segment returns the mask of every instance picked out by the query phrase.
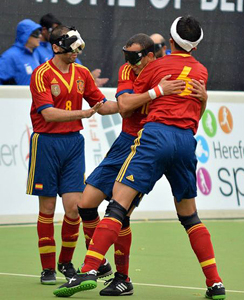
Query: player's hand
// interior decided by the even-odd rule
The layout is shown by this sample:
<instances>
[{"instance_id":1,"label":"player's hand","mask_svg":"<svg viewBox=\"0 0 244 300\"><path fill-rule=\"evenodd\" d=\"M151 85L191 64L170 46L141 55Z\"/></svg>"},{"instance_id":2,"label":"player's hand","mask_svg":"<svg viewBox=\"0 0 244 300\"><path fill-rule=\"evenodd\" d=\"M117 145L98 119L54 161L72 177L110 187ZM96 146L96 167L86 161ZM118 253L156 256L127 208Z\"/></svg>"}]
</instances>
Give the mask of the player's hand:
<instances>
[{"instance_id":1,"label":"player's hand","mask_svg":"<svg viewBox=\"0 0 244 300\"><path fill-rule=\"evenodd\" d=\"M185 81L181 80L168 80L171 76L172 75L168 75L164 77L163 77L159 83L160 86L162 87L164 95L179 94L185 89L186 85Z\"/></svg>"},{"instance_id":2,"label":"player's hand","mask_svg":"<svg viewBox=\"0 0 244 300\"><path fill-rule=\"evenodd\" d=\"M91 108L86 110L82 110L82 118L89 118L97 112L103 105L103 101L97 103Z\"/></svg>"},{"instance_id":3,"label":"player's hand","mask_svg":"<svg viewBox=\"0 0 244 300\"><path fill-rule=\"evenodd\" d=\"M198 98L200 101L205 102L207 101L208 97L207 92L205 86L205 84L203 80L198 81L194 79L190 79L192 80L188 83L193 87L188 87L189 90L192 91L191 97L192 96Z\"/></svg>"},{"instance_id":4,"label":"player's hand","mask_svg":"<svg viewBox=\"0 0 244 300\"><path fill-rule=\"evenodd\" d=\"M108 82L109 78L96 78L95 81L97 86L100 87L101 87Z\"/></svg>"}]
</instances>

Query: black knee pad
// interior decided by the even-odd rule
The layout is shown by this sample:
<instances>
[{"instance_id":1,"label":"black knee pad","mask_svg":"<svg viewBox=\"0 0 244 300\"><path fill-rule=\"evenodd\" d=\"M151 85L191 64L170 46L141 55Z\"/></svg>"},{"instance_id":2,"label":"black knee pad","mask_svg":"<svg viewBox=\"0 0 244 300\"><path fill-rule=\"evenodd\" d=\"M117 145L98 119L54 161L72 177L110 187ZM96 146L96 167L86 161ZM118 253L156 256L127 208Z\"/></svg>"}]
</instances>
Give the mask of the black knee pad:
<instances>
[{"instance_id":1,"label":"black knee pad","mask_svg":"<svg viewBox=\"0 0 244 300\"><path fill-rule=\"evenodd\" d=\"M124 220L127 214L127 210L117 202L115 200L111 199L107 207L104 217L107 217L114 218L123 223Z\"/></svg>"},{"instance_id":2,"label":"black knee pad","mask_svg":"<svg viewBox=\"0 0 244 300\"><path fill-rule=\"evenodd\" d=\"M126 216L123 221L122 226L122 228L120 229L122 229L126 228L130 226L130 217L128 216Z\"/></svg>"},{"instance_id":3,"label":"black knee pad","mask_svg":"<svg viewBox=\"0 0 244 300\"><path fill-rule=\"evenodd\" d=\"M182 227L183 225L186 231L187 230L194 226L195 225L202 223L201 222L201 221L198 216L197 211L195 213L189 216L182 216L178 215L178 218L181 223Z\"/></svg>"},{"instance_id":4,"label":"black knee pad","mask_svg":"<svg viewBox=\"0 0 244 300\"><path fill-rule=\"evenodd\" d=\"M96 208L80 208L78 205L78 211L80 216L82 220L86 221L90 221L95 220L98 216L98 210L97 206Z\"/></svg>"}]
</instances>

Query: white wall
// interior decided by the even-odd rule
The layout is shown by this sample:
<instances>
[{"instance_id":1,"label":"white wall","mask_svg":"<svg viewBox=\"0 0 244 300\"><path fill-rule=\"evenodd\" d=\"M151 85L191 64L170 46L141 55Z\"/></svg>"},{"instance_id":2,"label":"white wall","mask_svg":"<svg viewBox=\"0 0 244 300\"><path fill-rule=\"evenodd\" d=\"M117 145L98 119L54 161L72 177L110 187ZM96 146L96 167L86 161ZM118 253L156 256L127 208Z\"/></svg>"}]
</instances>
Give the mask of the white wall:
<instances>
[{"instance_id":1,"label":"white wall","mask_svg":"<svg viewBox=\"0 0 244 300\"><path fill-rule=\"evenodd\" d=\"M198 167L198 192L197 203L199 212L202 217L244 217L244 211L244 93L238 92L209 92L209 99L206 113L201 122L196 137L199 142L197 152L199 160ZM2 86L0 90L0 132L0 223L19 223L35 221L38 210L38 197L25 195L27 173L29 142L29 137L32 131L30 117L31 96L28 87L12 87ZM97 114L90 119L84 121L85 130L83 131L86 141L86 167L88 175L103 158L110 146L111 142L119 133L121 129L121 119L118 115L101 117ZM145 196L140 206L134 213L134 218L176 218L170 188L167 182L163 177L156 185L154 189L149 195ZM114 100L115 89L109 88L101 89L108 99ZM56 220L60 219L63 212L61 201L58 200ZM226 120L231 124L223 123L224 117L223 112L227 112ZM104 211L106 202L101 206L100 211ZM223 111L223 107L228 108Z\"/></svg>"}]
</instances>

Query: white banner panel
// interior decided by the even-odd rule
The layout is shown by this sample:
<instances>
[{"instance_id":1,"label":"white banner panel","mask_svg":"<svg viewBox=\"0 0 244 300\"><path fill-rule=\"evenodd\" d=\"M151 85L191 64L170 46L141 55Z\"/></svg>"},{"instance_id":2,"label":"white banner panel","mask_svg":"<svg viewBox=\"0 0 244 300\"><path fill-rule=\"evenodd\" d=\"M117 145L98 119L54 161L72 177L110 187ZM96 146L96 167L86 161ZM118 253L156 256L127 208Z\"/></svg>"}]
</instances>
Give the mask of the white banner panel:
<instances>
[{"instance_id":1,"label":"white banner panel","mask_svg":"<svg viewBox=\"0 0 244 300\"><path fill-rule=\"evenodd\" d=\"M197 201L199 212L208 211L210 216L215 212L220 211L222 216L236 216L240 215L244 208L244 137L243 133L244 123L244 93L218 92L209 92L209 102L205 113L201 121L196 138L198 142L197 155L199 160L197 173L198 183L198 194ZM1 114L0 123L0 179L1 183L0 196L0 223L17 222L28 222L31 218L25 216L36 216L38 212L38 202L37 197L25 194L29 153L29 143L32 130L30 116L31 97L28 87L0 87ZM110 116L101 116L97 114L91 118L84 120L84 127L83 134L85 138L86 156L86 176L90 173L102 160L114 140L121 131L121 118L118 114ZM163 177L156 185L154 189L150 194L145 196L140 206L134 216L145 218L159 218L175 217L173 200L168 182ZM103 92L109 100L114 100L115 88L102 88ZM62 201L57 202L56 214L63 214ZM103 211L106 205L106 200L99 210Z\"/></svg>"}]
</instances>

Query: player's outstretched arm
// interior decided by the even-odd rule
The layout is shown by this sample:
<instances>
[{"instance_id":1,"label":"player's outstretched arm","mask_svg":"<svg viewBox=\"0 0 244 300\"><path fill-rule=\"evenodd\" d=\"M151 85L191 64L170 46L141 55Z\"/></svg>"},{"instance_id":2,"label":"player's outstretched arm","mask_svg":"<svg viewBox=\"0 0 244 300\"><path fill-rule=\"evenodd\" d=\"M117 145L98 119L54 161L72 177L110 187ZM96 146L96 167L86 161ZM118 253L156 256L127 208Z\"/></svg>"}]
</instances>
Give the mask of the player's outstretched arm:
<instances>
[{"instance_id":1,"label":"player's outstretched arm","mask_svg":"<svg viewBox=\"0 0 244 300\"><path fill-rule=\"evenodd\" d=\"M71 111L52 107L48 107L48 108L42 110L41 113L46 122L68 122L81 119L84 118L89 118L93 115L103 106L103 101L96 103L93 107L85 110L75 110Z\"/></svg>"},{"instance_id":2,"label":"player's outstretched arm","mask_svg":"<svg viewBox=\"0 0 244 300\"><path fill-rule=\"evenodd\" d=\"M201 118L206 108L208 96L206 89L206 88L205 84L203 80L198 81L194 79L193 78L191 82L189 82L192 87L193 88L189 87L187 88L192 91L191 97L192 96L199 99L202 103L201 112L200 118Z\"/></svg>"},{"instance_id":3,"label":"player's outstretched arm","mask_svg":"<svg viewBox=\"0 0 244 300\"><path fill-rule=\"evenodd\" d=\"M185 88L185 82L181 80L168 80L171 76L172 75L168 75L161 79L161 80L158 86L155 87L142 94L131 94L125 93L119 96L118 99L119 111L123 118L124 117L128 117L128 114L132 112L137 108L143 105L151 100L153 100L158 97L165 95L174 94L178 94L182 92Z\"/></svg>"},{"instance_id":4,"label":"player's outstretched arm","mask_svg":"<svg viewBox=\"0 0 244 300\"><path fill-rule=\"evenodd\" d=\"M118 105L117 101L113 101L107 100L109 101L104 102L103 106L98 110L98 113L102 115L106 115L118 113L119 111Z\"/></svg>"}]
</instances>

